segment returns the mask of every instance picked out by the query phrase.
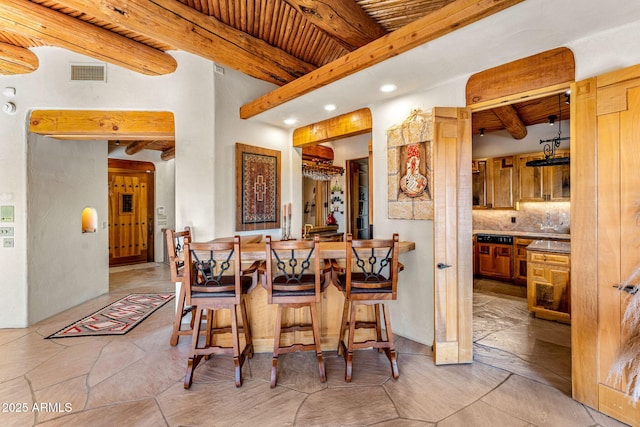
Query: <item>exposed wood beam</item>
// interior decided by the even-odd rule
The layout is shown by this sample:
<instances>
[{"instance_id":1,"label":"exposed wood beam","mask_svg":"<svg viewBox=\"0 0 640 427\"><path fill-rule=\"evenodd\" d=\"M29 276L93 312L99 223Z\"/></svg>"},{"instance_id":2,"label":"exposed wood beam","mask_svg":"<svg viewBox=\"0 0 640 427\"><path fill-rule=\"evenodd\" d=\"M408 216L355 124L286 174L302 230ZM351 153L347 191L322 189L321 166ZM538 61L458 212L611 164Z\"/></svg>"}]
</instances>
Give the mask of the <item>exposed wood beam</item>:
<instances>
[{"instance_id":1,"label":"exposed wood beam","mask_svg":"<svg viewBox=\"0 0 640 427\"><path fill-rule=\"evenodd\" d=\"M372 127L372 118L370 110L367 107L356 111L338 116L319 122L295 129L293 135L293 146L298 147L332 141L338 139L362 134L371 131Z\"/></svg>"},{"instance_id":2,"label":"exposed wood beam","mask_svg":"<svg viewBox=\"0 0 640 427\"><path fill-rule=\"evenodd\" d=\"M39 39L51 45L60 47L138 72L149 75L161 75L175 72L177 64L174 58L163 52L99 27L90 24L31 2L27 0L0 0L0 27L5 31Z\"/></svg>"},{"instance_id":3,"label":"exposed wood beam","mask_svg":"<svg viewBox=\"0 0 640 427\"><path fill-rule=\"evenodd\" d=\"M493 112L503 124L508 132L516 139L523 139L527 135L527 131L526 127L522 121L514 107L511 105L506 105L493 108Z\"/></svg>"},{"instance_id":4,"label":"exposed wood beam","mask_svg":"<svg viewBox=\"0 0 640 427\"><path fill-rule=\"evenodd\" d=\"M352 0L284 0L316 26L324 31L347 49L352 51L383 36L388 32L374 20L359 6Z\"/></svg>"},{"instance_id":5,"label":"exposed wood beam","mask_svg":"<svg viewBox=\"0 0 640 427\"><path fill-rule=\"evenodd\" d=\"M135 139L174 140L174 115L168 112L130 111L97 111L75 110L34 110L31 114L29 125L30 132L61 139L118 139L122 140L129 139Z\"/></svg>"},{"instance_id":6,"label":"exposed wood beam","mask_svg":"<svg viewBox=\"0 0 640 427\"><path fill-rule=\"evenodd\" d=\"M240 108L240 118L247 119L312 91L341 79L425 43L435 39L523 1L524 0L456 0L456 1L418 20L380 38L342 57L303 76L298 79L267 94L245 105Z\"/></svg>"},{"instance_id":7,"label":"exposed wood beam","mask_svg":"<svg viewBox=\"0 0 640 427\"><path fill-rule=\"evenodd\" d=\"M565 90L575 79L575 62L573 53L570 49L562 47L547 51L476 73L469 78L466 88L466 104L476 111L487 105L495 105L499 102L509 103L515 100L521 100L521 93L559 86Z\"/></svg>"},{"instance_id":8,"label":"exposed wood beam","mask_svg":"<svg viewBox=\"0 0 640 427\"><path fill-rule=\"evenodd\" d=\"M129 155L133 155L141 151L142 150L152 142L151 140L138 140L140 141L135 141L129 144L125 149L125 153Z\"/></svg>"},{"instance_id":9,"label":"exposed wood beam","mask_svg":"<svg viewBox=\"0 0 640 427\"><path fill-rule=\"evenodd\" d=\"M39 61L36 55L28 49L1 42L0 43L0 74L8 75L17 74L26 74L35 71L39 65Z\"/></svg>"},{"instance_id":10,"label":"exposed wood beam","mask_svg":"<svg viewBox=\"0 0 640 427\"><path fill-rule=\"evenodd\" d=\"M282 50L227 25L214 18L203 14L175 0L102 0L98 2L94 0L60 0L59 3L76 10L80 10L101 20L109 22L176 48L233 68L253 77L279 85L282 85L314 70L315 66L298 59Z\"/></svg>"},{"instance_id":11,"label":"exposed wood beam","mask_svg":"<svg viewBox=\"0 0 640 427\"><path fill-rule=\"evenodd\" d=\"M167 149L163 151L162 152L160 156L161 159L165 161L175 158L175 145L174 147Z\"/></svg>"}]
</instances>

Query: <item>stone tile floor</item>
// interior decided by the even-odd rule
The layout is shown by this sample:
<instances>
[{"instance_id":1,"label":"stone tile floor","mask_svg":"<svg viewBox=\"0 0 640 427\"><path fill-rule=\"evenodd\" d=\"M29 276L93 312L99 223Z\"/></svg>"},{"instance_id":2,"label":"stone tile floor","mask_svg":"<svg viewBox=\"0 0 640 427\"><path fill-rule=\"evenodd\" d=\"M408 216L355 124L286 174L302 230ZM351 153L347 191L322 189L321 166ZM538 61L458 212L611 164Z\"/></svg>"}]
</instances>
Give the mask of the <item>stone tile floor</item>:
<instances>
[{"instance_id":1,"label":"stone tile floor","mask_svg":"<svg viewBox=\"0 0 640 427\"><path fill-rule=\"evenodd\" d=\"M313 353L298 353L281 356L278 387L269 389L270 354L256 354L245 366L245 382L241 388L234 387L231 358L218 356L198 367L192 388L184 391L183 384L189 340L182 338L178 347L169 346L173 305L167 304L126 336L48 340L42 338L73 321L131 292L173 291L168 268L160 263L135 269L113 269L110 275L111 292L25 329L0 329L0 426L331 426L365 425L388 426L623 426L618 422L570 399L570 340L568 326L529 317L525 301L513 288L487 281L477 281L474 296L474 364L435 367L429 347L398 337L400 379L392 380L385 356L371 350L358 352L355 357L353 382L343 382L344 364L342 358L331 352L325 353L328 382L319 383Z\"/></svg>"}]
</instances>

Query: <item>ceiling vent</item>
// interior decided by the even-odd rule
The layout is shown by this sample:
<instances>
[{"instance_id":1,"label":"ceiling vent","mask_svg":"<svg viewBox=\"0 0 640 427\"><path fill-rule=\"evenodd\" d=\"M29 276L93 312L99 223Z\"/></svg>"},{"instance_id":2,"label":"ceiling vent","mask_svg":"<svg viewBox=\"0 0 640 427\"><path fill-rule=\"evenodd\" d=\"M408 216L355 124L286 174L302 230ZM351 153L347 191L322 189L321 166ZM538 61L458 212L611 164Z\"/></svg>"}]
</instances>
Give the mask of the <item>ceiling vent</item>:
<instances>
[{"instance_id":1,"label":"ceiling vent","mask_svg":"<svg viewBox=\"0 0 640 427\"><path fill-rule=\"evenodd\" d=\"M70 75L71 77L71 81L97 81L106 82L106 64L71 64Z\"/></svg>"}]
</instances>

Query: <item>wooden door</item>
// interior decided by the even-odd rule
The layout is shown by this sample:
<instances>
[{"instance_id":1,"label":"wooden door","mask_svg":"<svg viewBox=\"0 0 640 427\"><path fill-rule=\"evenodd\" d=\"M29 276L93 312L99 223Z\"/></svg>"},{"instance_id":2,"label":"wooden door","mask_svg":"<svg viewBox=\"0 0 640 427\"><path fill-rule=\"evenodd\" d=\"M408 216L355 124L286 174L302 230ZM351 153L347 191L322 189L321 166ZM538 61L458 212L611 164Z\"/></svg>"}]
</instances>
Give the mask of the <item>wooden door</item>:
<instances>
[{"instance_id":1,"label":"wooden door","mask_svg":"<svg viewBox=\"0 0 640 427\"><path fill-rule=\"evenodd\" d=\"M438 107L433 109L433 172L434 230L435 283L434 332L434 360L436 364L471 363L473 358L472 349L472 297L473 287L472 230L471 127L471 110L467 108L446 108Z\"/></svg>"},{"instance_id":2,"label":"wooden door","mask_svg":"<svg viewBox=\"0 0 640 427\"><path fill-rule=\"evenodd\" d=\"M140 162L109 159L108 177L109 205L109 265L112 266L153 261L153 224L154 164L147 162Z\"/></svg>"},{"instance_id":3,"label":"wooden door","mask_svg":"<svg viewBox=\"0 0 640 427\"><path fill-rule=\"evenodd\" d=\"M574 179L571 191L571 226L579 233L572 233L571 275L572 337L573 364L572 369L573 398L613 417L632 425L640 425L640 406L634 407L624 392L625 384L615 383L609 377L609 371L617 351L630 336L621 324L630 296L614 287L627 278L640 263L640 225L638 207L640 203L640 175L637 170L640 163L640 66L635 66L575 83L572 87L571 124L571 175Z\"/></svg>"}]
</instances>

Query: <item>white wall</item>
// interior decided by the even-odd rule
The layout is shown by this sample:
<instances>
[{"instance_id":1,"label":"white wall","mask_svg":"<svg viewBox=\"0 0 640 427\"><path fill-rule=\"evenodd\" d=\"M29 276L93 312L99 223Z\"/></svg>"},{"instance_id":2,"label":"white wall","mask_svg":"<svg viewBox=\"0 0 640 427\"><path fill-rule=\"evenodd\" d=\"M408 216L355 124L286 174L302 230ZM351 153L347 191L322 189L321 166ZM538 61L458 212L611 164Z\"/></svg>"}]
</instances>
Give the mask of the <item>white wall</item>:
<instances>
[{"instance_id":1,"label":"white wall","mask_svg":"<svg viewBox=\"0 0 640 427\"><path fill-rule=\"evenodd\" d=\"M153 77L140 75L112 65L107 66L107 83L71 82L68 77L70 62L96 62L88 58L57 48L44 47L33 49L39 58L40 66L33 74L0 77L0 86L16 88L16 95L12 100L19 107L15 115L0 114L0 200L3 205L10 204L15 206L15 248L1 248L0 267L4 276L0 283L0 327L24 327L28 325L28 291L31 285L27 278L27 260L29 256L26 237L36 229L32 222L27 230L27 216L38 216L38 212L27 208L26 184L27 150L27 123L30 109L101 109L170 111L174 113L176 126L176 186L184 189L178 192L175 203L183 209L176 214L178 225L184 224L186 217L205 220L211 225L214 192L200 193L197 202L192 201L192 177L205 180L209 174L209 183L213 184L213 112L213 64L209 61L181 52L172 52L179 62L178 70L171 75ZM82 249L77 247L70 248L66 241L60 241L57 248L69 248L71 258ZM84 239L82 243L95 242L108 234L100 227L93 239ZM77 212L70 208L67 219L77 218ZM75 288L78 284L66 283L67 289ZM109 264L106 254L102 266ZM67 300L68 306L78 303Z\"/></svg>"},{"instance_id":2,"label":"white wall","mask_svg":"<svg viewBox=\"0 0 640 427\"><path fill-rule=\"evenodd\" d=\"M97 233L82 233L82 210L86 207L94 207L98 214L98 224L108 219L108 201L106 192L107 172L107 145L105 141L62 141L31 134L28 143L27 191L29 212L28 219L28 294L29 298L28 319L31 324L107 292L109 288L108 261L108 232L99 228Z\"/></svg>"},{"instance_id":3,"label":"white wall","mask_svg":"<svg viewBox=\"0 0 640 427\"><path fill-rule=\"evenodd\" d=\"M404 121L414 108L429 111L436 106L462 106L465 102L464 91L466 80L457 80L429 91L414 94L410 96L395 99L383 104L370 106L373 116L373 141L374 175L373 179L374 193L374 234L379 237L390 236L394 233L398 233L401 240L415 241L416 250L400 256L405 269L399 276L398 299L390 306L393 332L416 341L429 345L433 343L434 320L433 315L434 295L433 220L407 220L389 219L387 207L387 129Z\"/></svg>"},{"instance_id":4,"label":"white wall","mask_svg":"<svg viewBox=\"0 0 640 427\"><path fill-rule=\"evenodd\" d=\"M209 217L210 224L215 224L214 229L208 229L206 236L201 236L197 226L198 239L230 236L235 234L235 193L236 189L235 176L235 143L241 143L281 151L282 174L281 179L281 204L292 202L294 206L293 212L301 212L301 192L298 184L302 182L301 167L301 152L291 147L291 132L280 128L265 125L259 122L239 119L239 109L243 105L276 86L259 81L226 67L224 75L215 74L215 107L216 111L215 138L215 162L213 186L215 195L215 206ZM269 234L278 239L281 234L280 228L262 231L240 232L236 234ZM302 227L302 214L293 214L291 229L293 234ZM206 187L201 191L210 191Z\"/></svg>"}]
</instances>

